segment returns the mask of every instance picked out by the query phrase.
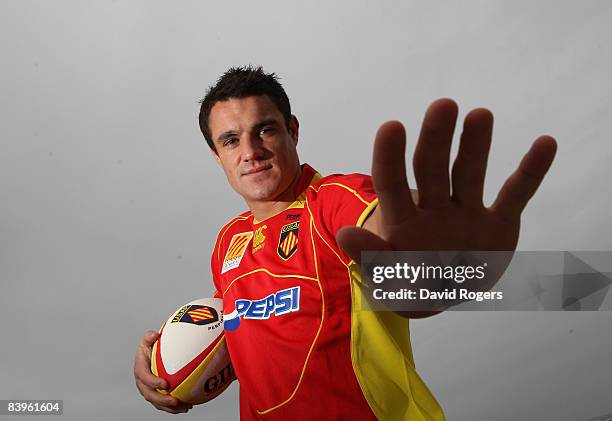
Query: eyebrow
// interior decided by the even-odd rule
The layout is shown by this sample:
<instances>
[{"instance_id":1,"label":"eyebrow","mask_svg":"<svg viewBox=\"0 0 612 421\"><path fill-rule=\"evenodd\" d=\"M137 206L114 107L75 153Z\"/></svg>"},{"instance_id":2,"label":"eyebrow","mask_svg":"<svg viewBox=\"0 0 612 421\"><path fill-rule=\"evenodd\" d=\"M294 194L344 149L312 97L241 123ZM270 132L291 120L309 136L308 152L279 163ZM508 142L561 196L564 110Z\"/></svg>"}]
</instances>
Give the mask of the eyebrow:
<instances>
[{"instance_id":1,"label":"eyebrow","mask_svg":"<svg viewBox=\"0 0 612 421\"><path fill-rule=\"evenodd\" d=\"M258 122L253 126L253 130L258 131L264 127L270 125L278 125L279 121L275 118L268 118ZM237 131L233 130L228 130L217 137L217 143L221 144L227 139L237 134Z\"/></svg>"},{"instance_id":2,"label":"eyebrow","mask_svg":"<svg viewBox=\"0 0 612 421\"><path fill-rule=\"evenodd\" d=\"M217 139L217 143L222 144L225 140L234 136L238 133L232 129L221 134Z\"/></svg>"},{"instance_id":3,"label":"eyebrow","mask_svg":"<svg viewBox=\"0 0 612 421\"><path fill-rule=\"evenodd\" d=\"M258 131L264 127L270 125L274 125L279 123L277 119L273 118L269 118L261 121L256 124L255 124L253 128L257 131Z\"/></svg>"}]
</instances>

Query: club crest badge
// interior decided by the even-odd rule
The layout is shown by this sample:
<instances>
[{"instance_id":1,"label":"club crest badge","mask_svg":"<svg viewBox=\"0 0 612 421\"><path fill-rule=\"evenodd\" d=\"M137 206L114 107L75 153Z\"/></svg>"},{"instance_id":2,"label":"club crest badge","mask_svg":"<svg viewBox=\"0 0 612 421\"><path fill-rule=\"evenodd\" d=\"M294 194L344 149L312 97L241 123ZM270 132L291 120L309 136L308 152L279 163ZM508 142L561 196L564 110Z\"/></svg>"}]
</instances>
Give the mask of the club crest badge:
<instances>
[{"instance_id":1,"label":"club crest badge","mask_svg":"<svg viewBox=\"0 0 612 421\"><path fill-rule=\"evenodd\" d=\"M232 238L224 259L221 273L224 273L239 266L245 252L250 241L253 236L253 232L246 232L244 233L235 234Z\"/></svg>"},{"instance_id":2,"label":"club crest badge","mask_svg":"<svg viewBox=\"0 0 612 421\"><path fill-rule=\"evenodd\" d=\"M207 325L219 321L219 313L213 307L198 305L186 305L179 310L170 323L187 323L199 325Z\"/></svg>"},{"instance_id":3,"label":"club crest badge","mask_svg":"<svg viewBox=\"0 0 612 421\"><path fill-rule=\"evenodd\" d=\"M279 237L279 241L277 250L278 254L282 259L287 260L297 251L298 245L298 234L300 221L295 221L295 222L285 225L281 228L281 232Z\"/></svg>"}]
</instances>

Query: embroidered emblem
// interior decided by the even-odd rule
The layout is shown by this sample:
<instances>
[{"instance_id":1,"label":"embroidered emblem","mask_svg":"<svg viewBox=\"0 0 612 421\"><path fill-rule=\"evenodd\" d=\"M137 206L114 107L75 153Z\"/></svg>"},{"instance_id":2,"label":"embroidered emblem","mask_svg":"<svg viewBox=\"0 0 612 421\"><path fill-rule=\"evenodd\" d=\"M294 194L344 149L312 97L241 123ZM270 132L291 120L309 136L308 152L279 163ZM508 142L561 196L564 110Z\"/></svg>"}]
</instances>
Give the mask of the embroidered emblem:
<instances>
[{"instance_id":1,"label":"embroidered emblem","mask_svg":"<svg viewBox=\"0 0 612 421\"><path fill-rule=\"evenodd\" d=\"M247 248L249 242L253 236L253 232L246 232L234 235L227 250L226 255L224 259L221 273L224 273L237 267L238 267L242 259Z\"/></svg>"},{"instance_id":2,"label":"embroidered emblem","mask_svg":"<svg viewBox=\"0 0 612 421\"><path fill-rule=\"evenodd\" d=\"M283 226L281 230L277 251L280 257L287 261L297 250L298 246L298 236L300 220L292 223Z\"/></svg>"},{"instance_id":3,"label":"embroidered emblem","mask_svg":"<svg viewBox=\"0 0 612 421\"><path fill-rule=\"evenodd\" d=\"M254 234L253 243L252 253L254 253L263 248L265 244L265 240L266 238L264 234L263 235L263 230L267 229L267 225L263 225L255 230Z\"/></svg>"}]
</instances>

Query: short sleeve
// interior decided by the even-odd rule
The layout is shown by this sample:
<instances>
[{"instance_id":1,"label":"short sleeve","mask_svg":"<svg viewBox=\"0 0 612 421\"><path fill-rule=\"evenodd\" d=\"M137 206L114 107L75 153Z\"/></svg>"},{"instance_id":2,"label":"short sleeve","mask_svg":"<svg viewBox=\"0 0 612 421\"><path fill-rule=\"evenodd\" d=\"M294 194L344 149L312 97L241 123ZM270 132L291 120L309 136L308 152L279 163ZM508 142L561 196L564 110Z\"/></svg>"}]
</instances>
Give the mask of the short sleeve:
<instances>
[{"instance_id":1,"label":"short sleeve","mask_svg":"<svg viewBox=\"0 0 612 421\"><path fill-rule=\"evenodd\" d=\"M332 175L321 179L309 187L307 194L308 204L316 224L325 228L333 238L339 229L347 225L362 226L365 220L376 207L378 200L370 176L359 174L351 174L347 175Z\"/></svg>"}]
</instances>

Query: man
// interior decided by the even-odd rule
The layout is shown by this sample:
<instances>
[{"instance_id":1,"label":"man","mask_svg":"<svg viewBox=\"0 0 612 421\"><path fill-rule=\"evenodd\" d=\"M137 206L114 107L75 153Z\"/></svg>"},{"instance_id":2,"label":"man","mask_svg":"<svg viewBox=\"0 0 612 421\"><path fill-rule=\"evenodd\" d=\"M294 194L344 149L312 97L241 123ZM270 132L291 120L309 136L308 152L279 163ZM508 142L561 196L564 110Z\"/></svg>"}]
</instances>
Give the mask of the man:
<instances>
[{"instance_id":1,"label":"man","mask_svg":"<svg viewBox=\"0 0 612 421\"><path fill-rule=\"evenodd\" d=\"M226 332L227 345L240 385L240 412L243 419L337 419L444 420L441 408L415 371L409 339L408 319L430 316L434 313L357 312L362 285L358 266L361 250L514 250L518 240L521 213L551 165L557 145L552 137L544 136L537 139L512 176L506 181L492 207L484 208L482 201L484 179L494 117L487 109L475 109L466 116L459 151L452 170L452 189L448 171L451 142L458 111L455 103L445 98L434 102L426 112L413 161L419 196L411 194L404 165L405 132L399 121L382 124L375 139L371 177L356 174L322 177L307 165L300 165L297 150L299 123L291 111L288 98L274 75L250 67L229 69L207 93L200 110L200 126L216 161L221 165L232 188L243 197L250 210L231 220L219 233L211 261L216 295L223 298L225 315L237 316L237 327ZM155 332L144 334L135 361L136 384L143 396L157 408L169 412L186 412L191 407L154 391L168 386L165 381L152 375L149 369L150 348L157 336ZM291 306L265 315L256 309L243 310L259 299L281 295L291 298Z\"/></svg>"}]
</instances>

